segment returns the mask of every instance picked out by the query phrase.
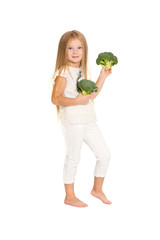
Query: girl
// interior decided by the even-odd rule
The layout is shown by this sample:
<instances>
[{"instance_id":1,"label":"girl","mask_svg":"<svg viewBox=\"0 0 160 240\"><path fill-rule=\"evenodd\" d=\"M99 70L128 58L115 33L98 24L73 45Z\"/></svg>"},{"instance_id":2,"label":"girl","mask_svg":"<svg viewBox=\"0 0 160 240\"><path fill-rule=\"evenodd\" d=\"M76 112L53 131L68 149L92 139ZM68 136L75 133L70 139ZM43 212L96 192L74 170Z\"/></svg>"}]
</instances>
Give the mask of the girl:
<instances>
[{"instance_id":1,"label":"girl","mask_svg":"<svg viewBox=\"0 0 160 240\"><path fill-rule=\"evenodd\" d=\"M88 205L77 198L74 192L74 185L75 177L80 159L80 154L83 140L88 145L95 155L96 159L96 164L94 174L94 185L90 194L99 199L104 203L111 204L103 192L102 187L111 156L110 152L105 142L105 140L97 124L97 120L93 102L92 100L98 95L101 90L105 80L111 73L112 69L105 71L105 66L101 69L100 74L96 83L99 89L95 94L95 92L88 95L83 95L77 91L76 85L78 81L88 77L88 49L87 42L83 34L79 31L73 30L74 31L69 31L63 34L59 42L56 64L54 73L52 77L52 84L54 85L51 98L52 103L56 105L57 109L57 115L61 121L62 129L65 141L66 151L66 155L64 163L63 175L63 179L66 195L64 201L65 204L78 207L87 207Z\"/></svg>"}]
</instances>

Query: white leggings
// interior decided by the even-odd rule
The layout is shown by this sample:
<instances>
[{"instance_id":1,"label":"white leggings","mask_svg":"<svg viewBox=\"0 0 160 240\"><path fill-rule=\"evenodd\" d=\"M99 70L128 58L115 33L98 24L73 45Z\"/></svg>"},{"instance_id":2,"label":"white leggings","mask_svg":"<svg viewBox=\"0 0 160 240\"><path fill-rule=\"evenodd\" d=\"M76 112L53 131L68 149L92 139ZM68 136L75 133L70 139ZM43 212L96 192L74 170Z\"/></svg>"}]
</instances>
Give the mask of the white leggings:
<instances>
[{"instance_id":1,"label":"white leggings","mask_svg":"<svg viewBox=\"0 0 160 240\"><path fill-rule=\"evenodd\" d=\"M66 155L64 163L63 176L63 181L65 184L69 184L74 183L77 170L77 167L80 161L80 154L83 140L87 145L88 145L93 152L96 158L96 164L94 172L94 176L99 177L105 177L111 156L111 154L107 146L104 138L96 122L92 123L86 124L82 124L62 125L62 131L64 136L66 149Z\"/></svg>"}]
</instances>

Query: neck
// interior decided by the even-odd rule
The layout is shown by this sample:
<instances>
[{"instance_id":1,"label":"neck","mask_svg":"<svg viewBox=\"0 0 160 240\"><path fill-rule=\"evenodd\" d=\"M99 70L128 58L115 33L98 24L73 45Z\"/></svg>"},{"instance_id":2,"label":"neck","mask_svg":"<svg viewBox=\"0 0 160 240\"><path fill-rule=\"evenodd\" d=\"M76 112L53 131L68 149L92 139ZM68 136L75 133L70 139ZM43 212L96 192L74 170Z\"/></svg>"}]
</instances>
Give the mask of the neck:
<instances>
[{"instance_id":1,"label":"neck","mask_svg":"<svg viewBox=\"0 0 160 240\"><path fill-rule=\"evenodd\" d=\"M80 68L80 63L74 63L68 62L68 65L69 67Z\"/></svg>"}]
</instances>

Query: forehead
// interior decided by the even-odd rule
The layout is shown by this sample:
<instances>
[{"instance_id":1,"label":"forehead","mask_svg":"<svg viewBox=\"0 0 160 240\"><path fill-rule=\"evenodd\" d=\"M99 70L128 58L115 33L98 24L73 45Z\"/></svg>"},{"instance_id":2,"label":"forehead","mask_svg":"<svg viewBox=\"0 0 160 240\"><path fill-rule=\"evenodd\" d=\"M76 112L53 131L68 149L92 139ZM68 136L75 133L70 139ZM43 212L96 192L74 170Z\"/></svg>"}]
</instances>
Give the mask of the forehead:
<instances>
[{"instance_id":1,"label":"forehead","mask_svg":"<svg viewBox=\"0 0 160 240\"><path fill-rule=\"evenodd\" d=\"M68 45L82 45L81 41L78 39L70 39L67 44Z\"/></svg>"}]
</instances>

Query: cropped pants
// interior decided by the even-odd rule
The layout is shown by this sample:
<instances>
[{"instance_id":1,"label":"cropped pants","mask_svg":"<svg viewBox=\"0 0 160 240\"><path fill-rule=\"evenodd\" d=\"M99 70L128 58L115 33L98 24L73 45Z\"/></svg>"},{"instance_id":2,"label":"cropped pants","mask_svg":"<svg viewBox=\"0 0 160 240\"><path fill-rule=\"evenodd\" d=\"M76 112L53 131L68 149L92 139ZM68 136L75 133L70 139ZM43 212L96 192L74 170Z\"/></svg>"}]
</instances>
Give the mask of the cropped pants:
<instances>
[{"instance_id":1,"label":"cropped pants","mask_svg":"<svg viewBox=\"0 0 160 240\"><path fill-rule=\"evenodd\" d=\"M96 163L94 172L94 176L99 177L105 177L111 157L111 155L110 151L107 146L104 138L96 122L91 122L93 123L85 124L78 124L66 125L62 125L62 131L64 136L66 149L66 154L64 163L63 174L63 181L65 184L69 184L74 183L78 165L80 161L81 149L83 141L84 141L93 152L96 158Z\"/></svg>"}]
</instances>

